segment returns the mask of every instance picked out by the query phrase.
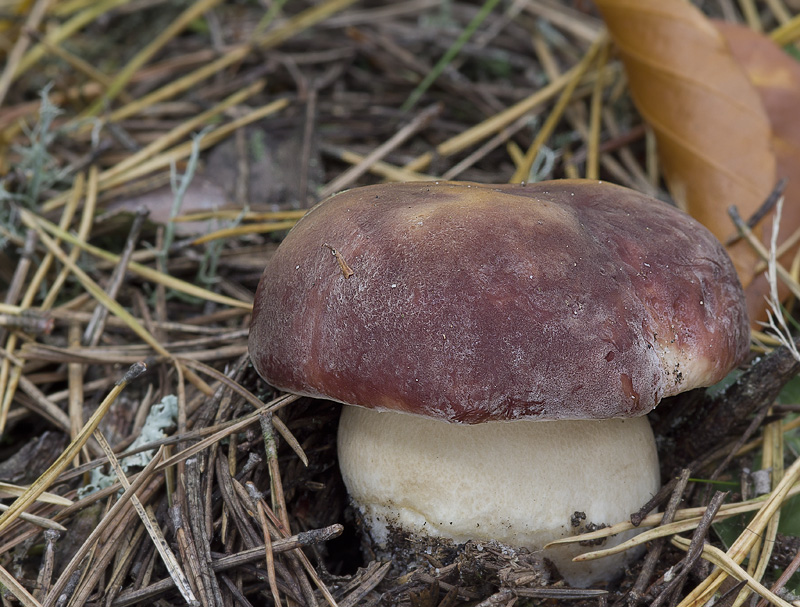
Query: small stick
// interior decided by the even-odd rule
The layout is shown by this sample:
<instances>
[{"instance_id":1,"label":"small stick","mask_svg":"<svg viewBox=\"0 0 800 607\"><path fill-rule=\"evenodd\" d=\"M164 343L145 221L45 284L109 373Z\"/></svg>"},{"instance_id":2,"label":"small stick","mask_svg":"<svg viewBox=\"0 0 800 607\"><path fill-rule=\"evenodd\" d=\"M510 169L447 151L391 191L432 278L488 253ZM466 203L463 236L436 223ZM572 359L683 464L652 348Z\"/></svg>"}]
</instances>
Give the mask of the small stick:
<instances>
[{"instance_id":1,"label":"small stick","mask_svg":"<svg viewBox=\"0 0 800 607\"><path fill-rule=\"evenodd\" d=\"M6 304L16 304L20 297L27 275L32 263L32 259L37 243L37 233L30 228L26 233L23 250L21 252L20 258L17 264L9 286L7 290L4 302Z\"/></svg>"},{"instance_id":2,"label":"small stick","mask_svg":"<svg viewBox=\"0 0 800 607\"><path fill-rule=\"evenodd\" d=\"M0 76L0 106L2 106L9 89L16 77L24 71L20 66L21 63L30 43L30 37L25 35L24 31L38 29L47 12L52 0L37 0L33 5L27 9L27 18L25 24L25 29L6 56L6 64Z\"/></svg>"},{"instance_id":3,"label":"small stick","mask_svg":"<svg viewBox=\"0 0 800 607\"><path fill-rule=\"evenodd\" d=\"M209 598L200 578L198 558L194 546L194 541L189 530L184 523L180 505L174 505L169 510L169 516L174 532L177 547L181 555L181 559L190 576L181 573L185 578L185 587L180 592L184 595L184 590L193 595L197 594L200 598L196 605L209 605ZM171 571L169 564L167 569Z\"/></svg>"},{"instance_id":4,"label":"small stick","mask_svg":"<svg viewBox=\"0 0 800 607\"><path fill-rule=\"evenodd\" d=\"M274 553L282 553L306 546L328 541L337 537L343 532L343 525L336 524L325 528L302 532L288 538L273 540L272 549ZM169 577L139 590L125 593L112 602L111 607L127 607L159 595L174 586L174 581ZM216 572L226 571L236 567L263 559L265 547L261 545L233 555L220 555L212 553L212 556L221 557L212 562L212 569Z\"/></svg>"},{"instance_id":5,"label":"small stick","mask_svg":"<svg viewBox=\"0 0 800 607\"><path fill-rule=\"evenodd\" d=\"M651 511L659 506L663 503L672 495L680 477L675 476L667 483L647 502L636 512L630 515L630 522L634 527L638 527ZM685 467L691 474L692 466Z\"/></svg>"},{"instance_id":6,"label":"small stick","mask_svg":"<svg viewBox=\"0 0 800 607\"><path fill-rule=\"evenodd\" d=\"M302 550L296 549L288 556L291 558L296 557L305 569L323 595L330 607L338 607L337 603L325 584L319 577L312 564ZM288 527L286 527L271 508L266 504L262 498L259 502L265 514L277 531L277 536L287 538L291 532ZM308 582L304 576L298 574L298 579L301 585ZM309 595L311 591L310 586L307 589L303 588L305 595Z\"/></svg>"},{"instance_id":7,"label":"small stick","mask_svg":"<svg viewBox=\"0 0 800 607\"><path fill-rule=\"evenodd\" d=\"M346 188L362 175L369 171L375 162L382 159L416 133L426 128L428 124L442 112L443 107L439 102L425 108L407 124L398 130L394 135L363 158L363 160L346 171L323 187L317 196L320 200Z\"/></svg>"},{"instance_id":8,"label":"small stick","mask_svg":"<svg viewBox=\"0 0 800 607\"><path fill-rule=\"evenodd\" d=\"M275 565L274 554L268 520L262 502L262 497L253 484L248 482L246 486L256 509L258 514L258 519L261 524L264 541L264 548L268 579L274 603L276 607L281 605L280 597L275 569Z\"/></svg>"},{"instance_id":9,"label":"small stick","mask_svg":"<svg viewBox=\"0 0 800 607\"><path fill-rule=\"evenodd\" d=\"M721 473L725 470L728 465L739 452L741 448L745 445L752 435L760 428L770 409L770 405L765 403L756 414L746 429L733 445L723 460L719 463L710 476L708 480L712 481L716 480Z\"/></svg>"},{"instance_id":10,"label":"small stick","mask_svg":"<svg viewBox=\"0 0 800 607\"><path fill-rule=\"evenodd\" d=\"M713 497L694 533L687 553L682 562L682 567L679 573L672 579L651 604L651 607L658 607L667 599L678 595L690 571L702 554L706 536L715 517L724 500L727 496L727 492L717 492Z\"/></svg>"},{"instance_id":11,"label":"small stick","mask_svg":"<svg viewBox=\"0 0 800 607\"><path fill-rule=\"evenodd\" d=\"M800 567L800 550L798 550L793 559L770 589L773 593L778 594L789 580ZM767 603L766 599L762 598L757 605L757 607L767 607Z\"/></svg>"},{"instance_id":12,"label":"small stick","mask_svg":"<svg viewBox=\"0 0 800 607\"><path fill-rule=\"evenodd\" d=\"M211 560L210 546L211 540L207 533L205 520L201 486L201 470L207 467L201 460L202 454L186 459L184 479L185 486L184 497L188 507L189 528L191 529L194 545L193 549L197 554L197 563L199 568L200 578L199 582L205 587L205 593L213 595L213 601L218 605L224 604L220 587L217 579L212 573L210 568Z\"/></svg>"},{"instance_id":13,"label":"small stick","mask_svg":"<svg viewBox=\"0 0 800 607\"><path fill-rule=\"evenodd\" d=\"M68 406L69 428L70 438L74 440L78 435L83 424L84 385L83 381L84 367L80 362L72 362L67 364L68 396ZM79 325L71 321L68 331L68 343L70 348L79 348L81 338ZM76 455L73 461L75 467L80 466L80 456ZM84 447L83 453L87 461L92 458Z\"/></svg>"},{"instance_id":14,"label":"small stick","mask_svg":"<svg viewBox=\"0 0 800 607\"><path fill-rule=\"evenodd\" d=\"M777 183L767 198L746 222L748 228L753 229L775 206L783 194L788 180L787 178L782 178ZM738 233L730 238L724 243L726 247L733 245L743 237L742 233Z\"/></svg>"},{"instance_id":15,"label":"small stick","mask_svg":"<svg viewBox=\"0 0 800 607\"><path fill-rule=\"evenodd\" d=\"M505 143L516 133L530 124L531 120L530 116L526 114L519 118L514 122L510 124L484 143L474 151L454 165L441 175L443 180L451 180L456 178L456 177L482 159L496 148Z\"/></svg>"},{"instance_id":16,"label":"small stick","mask_svg":"<svg viewBox=\"0 0 800 607\"><path fill-rule=\"evenodd\" d=\"M117 264L112 273L106 292L111 299L116 299L123 282L130 258L135 248L144 221L149 214L149 210L140 206L133 221L122 253ZM83 342L91 346L97 345L103 332L109 309L98 302L91 318L84 331Z\"/></svg>"},{"instance_id":17,"label":"small stick","mask_svg":"<svg viewBox=\"0 0 800 607\"><path fill-rule=\"evenodd\" d=\"M739 231L742 237L746 239L753 249L764 262L769 260L769 252L766 248L753 233L749 227L744 221L738 211L737 207L732 205L728 210L729 215ZM776 262L776 271L778 275L795 297L800 297L800 286L786 269L780 264Z\"/></svg>"},{"instance_id":18,"label":"small stick","mask_svg":"<svg viewBox=\"0 0 800 607\"><path fill-rule=\"evenodd\" d=\"M645 591L661 555L665 542L665 538L659 538L652 543L641 570L633 587L630 591L627 599L628 605L635 605L643 602ZM670 499L661 520L662 525L672 523L684 493L690 474L690 469L684 468L676 483Z\"/></svg>"},{"instance_id":19,"label":"small stick","mask_svg":"<svg viewBox=\"0 0 800 607\"><path fill-rule=\"evenodd\" d=\"M178 560L170 548L156 519L151 508L146 508L135 493L130 495L130 501L150 536L167 569L175 580L179 590L186 602L190 604L196 600L189 581L182 569ZM121 466L112 448L100 430L95 430L94 435L102 447L119 482L126 491L131 488L131 484ZM159 450L156 457L161 458L164 450ZM152 471L153 467L147 468Z\"/></svg>"},{"instance_id":20,"label":"small stick","mask_svg":"<svg viewBox=\"0 0 800 607\"><path fill-rule=\"evenodd\" d=\"M7 306L0 303L0 327L8 329L17 329L35 336L44 335L49 335L55 326L55 322L52 316L48 313L32 309L20 309L15 306ZM2 313L4 308L10 312ZM4 337L0 334L0 343Z\"/></svg>"},{"instance_id":21,"label":"small stick","mask_svg":"<svg viewBox=\"0 0 800 607\"><path fill-rule=\"evenodd\" d=\"M55 543L61 535L59 531L52 529L44 530L45 548L42 567L37 578L37 588L33 595L40 601L47 595L52 579L54 562L55 554L54 556Z\"/></svg>"},{"instance_id":22,"label":"small stick","mask_svg":"<svg viewBox=\"0 0 800 607\"><path fill-rule=\"evenodd\" d=\"M27 28L24 32L50 53L67 63L74 69L100 84L106 89L111 83L113 79L102 72L80 57L68 51L58 44L51 41L45 36L34 29ZM125 103L131 103L133 99L130 95L122 91L119 95Z\"/></svg>"},{"instance_id":23,"label":"small stick","mask_svg":"<svg viewBox=\"0 0 800 607\"><path fill-rule=\"evenodd\" d=\"M386 562L374 568L370 574L364 577L355 589L343 599L339 603L339 607L353 607L358 603L381 582L388 573L392 566L392 562Z\"/></svg>"},{"instance_id":24,"label":"small stick","mask_svg":"<svg viewBox=\"0 0 800 607\"><path fill-rule=\"evenodd\" d=\"M262 432L262 436L264 441L270 479L270 492L273 512L275 512L286 530L290 529L287 507L286 506L278 459L277 444L273 427L273 414L268 411L259 414L259 420Z\"/></svg>"},{"instance_id":25,"label":"small stick","mask_svg":"<svg viewBox=\"0 0 800 607\"><path fill-rule=\"evenodd\" d=\"M50 589L44 604L51 605L55 603L61 595L67 592L66 588L71 582L70 571L78 570L83 560L91 549L108 530L110 525L118 523L117 516L121 511L129 506L128 498L142 488L151 476L158 461L162 457L162 453L158 453L137 477L113 505L102 520L92 531L72 557L67 566L62 569L62 573ZM116 492L119 488L111 488ZM78 509L79 503L74 508ZM67 461L71 460L70 456Z\"/></svg>"}]
</instances>

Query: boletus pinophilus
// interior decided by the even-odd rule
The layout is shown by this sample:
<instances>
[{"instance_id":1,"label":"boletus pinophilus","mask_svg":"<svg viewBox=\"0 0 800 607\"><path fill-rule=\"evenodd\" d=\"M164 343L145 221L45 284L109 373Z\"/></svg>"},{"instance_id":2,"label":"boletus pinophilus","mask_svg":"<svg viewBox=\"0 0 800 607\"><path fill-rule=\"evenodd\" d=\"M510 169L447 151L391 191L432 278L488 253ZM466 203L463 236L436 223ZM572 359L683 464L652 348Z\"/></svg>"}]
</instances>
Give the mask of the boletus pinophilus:
<instances>
[{"instance_id":1,"label":"boletus pinophilus","mask_svg":"<svg viewBox=\"0 0 800 607\"><path fill-rule=\"evenodd\" d=\"M660 483L656 448L646 414L667 396L718 382L748 353L749 329L742 288L724 248L703 226L676 208L628 189L597 181L565 180L522 185L484 185L454 182L387 184L353 189L324 200L298 222L268 262L256 294L249 346L255 368L268 383L284 391L344 403L338 438L339 461L345 484L375 546L390 557L397 534L456 542L493 540L517 548L539 549L547 542L575 533L576 512L596 524L624 521L656 492ZM573 545L544 552L571 585L582 586L613 578L636 555L630 553L586 563L572 563L573 555L589 549Z\"/></svg>"}]
</instances>

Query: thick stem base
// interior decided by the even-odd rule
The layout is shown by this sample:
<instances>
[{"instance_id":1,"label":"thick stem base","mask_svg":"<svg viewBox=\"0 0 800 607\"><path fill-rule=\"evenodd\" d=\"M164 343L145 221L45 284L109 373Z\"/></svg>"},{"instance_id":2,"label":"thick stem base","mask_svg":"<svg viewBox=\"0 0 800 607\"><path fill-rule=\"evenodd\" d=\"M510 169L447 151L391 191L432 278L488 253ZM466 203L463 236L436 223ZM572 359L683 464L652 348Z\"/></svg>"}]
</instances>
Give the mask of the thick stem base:
<instances>
[{"instance_id":1,"label":"thick stem base","mask_svg":"<svg viewBox=\"0 0 800 607\"><path fill-rule=\"evenodd\" d=\"M456 542L495 540L505 545L537 551L548 542L599 526L624 521L659 489L659 467L653 436L646 418L593 421L533 421L493 422L476 425L457 425L410 415L346 406L343 411L339 431L339 459L344 481L378 549L387 547L391 531L401 530L419 537L449 538ZM598 548L572 545L542 551L572 586L585 586L614 578L637 554L628 553L584 563L572 563L573 555ZM608 546L628 539L633 533L610 537Z\"/></svg>"}]
</instances>

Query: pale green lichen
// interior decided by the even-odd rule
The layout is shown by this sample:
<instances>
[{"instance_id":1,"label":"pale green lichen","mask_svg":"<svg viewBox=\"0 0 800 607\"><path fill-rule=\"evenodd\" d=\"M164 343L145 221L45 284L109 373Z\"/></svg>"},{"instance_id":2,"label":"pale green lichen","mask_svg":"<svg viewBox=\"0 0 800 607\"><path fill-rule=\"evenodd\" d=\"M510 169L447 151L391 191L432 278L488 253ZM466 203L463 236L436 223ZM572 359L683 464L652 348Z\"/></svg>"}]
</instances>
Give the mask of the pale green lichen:
<instances>
[{"instance_id":1,"label":"pale green lichen","mask_svg":"<svg viewBox=\"0 0 800 607\"><path fill-rule=\"evenodd\" d=\"M152 406L141 432L135 441L129 447L128 451L134 451L141 447L158 441L166 437L166 430L175 426L178 412L178 401L175 395L167 395L158 403ZM100 468L95 468L92 472L89 484L79 490L79 497L82 498L114 484L117 478L113 471L106 473ZM120 464L126 475L134 468L143 468L151 461L155 453L155 449L150 449L128 456L120 456Z\"/></svg>"}]
</instances>

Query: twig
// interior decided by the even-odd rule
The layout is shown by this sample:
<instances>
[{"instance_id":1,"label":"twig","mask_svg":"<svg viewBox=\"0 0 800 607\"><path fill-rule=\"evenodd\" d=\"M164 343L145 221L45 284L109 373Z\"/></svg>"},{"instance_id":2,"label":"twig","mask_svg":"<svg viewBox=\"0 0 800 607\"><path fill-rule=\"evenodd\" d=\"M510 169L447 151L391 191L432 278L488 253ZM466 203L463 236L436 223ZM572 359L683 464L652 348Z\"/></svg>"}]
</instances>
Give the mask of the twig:
<instances>
[{"instance_id":1,"label":"twig","mask_svg":"<svg viewBox=\"0 0 800 607\"><path fill-rule=\"evenodd\" d=\"M331 195L344 189L369 170L377 161L382 159L409 138L424 128L441 113L443 108L441 104L437 103L427 107L419 113L407 124L398 130L394 135L363 158L363 160L337 177L321 189L318 195L318 199L326 198Z\"/></svg>"},{"instance_id":2,"label":"twig","mask_svg":"<svg viewBox=\"0 0 800 607\"><path fill-rule=\"evenodd\" d=\"M361 581L355 589L341 601L339 601L339 607L354 607L382 581L389 572L392 566L392 562L387 562L375 567L373 571Z\"/></svg>"},{"instance_id":3,"label":"twig","mask_svg":"<svg viewBox=\"0 0 800 607\"><path fill-rule=\"evenodd\" d=\"M515 134L531 123L531 117L524 115L489 139L473 152L446 171L442 175L442 180L452 180L483 158L492 151L507 141Z\"/></svg>"},{"instance_id":4,"label":"twig","mask_svg":"<svg viewBox=\"0 0 800 607\"><path fill-rule=\"evenodd\" d=\"M798 569L800 569L800 550L798 550L791 562L790 562L770 589L774 593L779 593L784 588L786 584ZM757 607L767 607L767 602L766 598L762 598L757 605Z\"/></svg>"},{"instance_id":5,"label":"twig","mask_svg":"<svg viewBox=\"0 0 800 607\"><path fill-rule=\"evenodd\" d=\"M245 43L230 49L223 55L214 61L205 64L193 72L177 79L131 104L123 107L111 113L109 121L118 122L137 113L144 107L148 107L177 95L244 59L257 47L263 49L270 48L310 27L334 13L344 9L356 0L326 0L289 19L279 27L266 33L255 40L255 44Z\"/></svg>"},{"instance_id":6,"label":"twig","mask_svg":"<svg viewBox=\"0 0 800 607\"><path fill-rule=\"evenodd\" d=\"M770 193L766 200L762 204L750 217L746 222L746 226L752 230L757 226L760 222L775 206L782 197L788 180L785 178L781 178ZM742 234L740 233L726 240L725 246L729 247L737 242L742 238Z\"/></svg>"},{"instance_id":7,"label":"twig","mask_svg":"<svg viewBox=\"0 0 800 607\"><path fill-rule=\"evenodd\" d=\"M658 607L665 601L679 593L689 573L701 555L709 529L727 494L723 492L717 492L711 500L705 512L692 537L687 554L681 563L681 569L660 593L651 603L651 607Z\"/></svg>"},{"instance_id":8,"label":"twig","mask_svg":"<svg viewBox=\"0 0 800 607\"><path fill-rule=\"evenodd\" d=\"M597 79L594 84L590 104L590 121L587 142L587 147L586 178L595 180L599 178L600 149L600 133L602 109L604 85L602 79ZM605 43L600 50L597 61L598 69L603 69L608 61L609 49L609 45Z\"/></svg>"},{"instance_id":9,"label":"twig","mask_svg":"<svg viewBox=\"0 0 800 607\"><path fill-rule=\"evenodd\" d=\"M27 17L25 25L22 29L12 49L8 54L6 58L5 68L0 76L0 106L1 108L10 87L18 73L18 69L25 53L30 43L30 39L25 32L31 30L37 30L52 0L37 0L29 11Z\"/></svg>"},{"instance_id":10,"label":"twig","mask_svg":"<svg viewBox=\"0 0 800 607\"><path fill-rule=\"evenodd\" d=\"M53 570L55 555L55 544L62 533L56 530L51 529L44 531L45 547L42 562L37 580L37 589L34 594L38 600L47 595L52 579Z\"/></svg>"},{"instance_id":11,"label":"twig","mask_svg":"<svg viewBox=\"0 0 800 607\"><path fill-rule=\"evenodd\" d=\"M145 527L176 585L187 603L191 604L197 600L191 590L188 580L182 570L178 561L163 535L161 529L152 512L144 507L138 497L131 493L129 498L138 515ZM102 447L123 489L128 490L131 485L112 449L101 432L95 430L94 435ZM156 454L161 456L162 452Z\"/></svg>"},{"instance_id":12,"label":"twig","mask_svg":"<svg viewBox=\"0 0 800 607\"><path fill-rule=\"evenodd\" d=\"M54 522L47 518L26 513L22 513L19 517L20 519L42 528L42 529L63 532L67 531L66 527ZM8 510L9 506L5 504L0 504L0 511L4 512Z\"/></svg>"},{"instance_id":13,"label":"twig","mask_svg":"<svg viewBox=\"0 0 800 607\"><path fill-rule=\"evenodd\" d=\"M293 550L290 556L296 558L312 579L317 587L321 592L330 607L338 607L337 603L330 591L322 580L318 576L313 566L301 549ZM259 503L265 514L277 531L279 536L290 537L290 531L261 497ZM303 594L308 597L311 602L311 607L316 606L316 601L311 598L311 588L303 589ZM298 571L298 577L302 587L305 579L306 584L305 576L300 575Z\"/></svg>"},{"instance_id":14,"label":"twig","mask_svg":"<svg viewBox=\"0 0 800 607\"><path fill-rule=\"evenodd\" d=\"M32 263L32 259L37 245L37 236L34 230L27 230L19 261L15 269L4 299L4 303L11 305L16 304L19 300L27 275ZM0 339L5 338L0 333Z\"/></svg>"},{"instance_id":15,"label":"twig","mask_svg":"<svg viewBox=\"0 0 800 607\"><path fill-rule=\"evenodd\" d=\"M634 585L629 593L627 601L629 605L635 605L641 603L644 598L644 592L651 578L662 552L665 542L664 538L660 538L652 543L645 559L641 570ZM662 518L661 525L672 523L689 479L690 469L684 469L678 478L671 496Z\"/></svg>"},{"instance_id":16,"label":"twig","mask_svg":"<svg viewBox=\"0 0 800 607\"><path fill-rule=\"evenodd\" d=\"M157 271L147 266L132 261L128 267L130 271L145 279L199 298L242 309L252 309L252 304L244 302L203 289L192 284ZM36 217L36 223L44 230L60 239L75 245L81 249L99 258L115 264L119 263L119 256L84 242L74 237L70 233L41 217Z\"/></svg>"},{"instance_id":17,"label":"twig","mask_svg":"<svg viewBox=\"0 0 800 607\"><path fill-rule=\"evenodd\" d=\"M258 514L259 521L261 524L263 534L266 565L267 567L268 579L275 606L281 605L280 596L275 570L275 566L274 553L268 520L262 502L262 497L257 491L252 483L248 483L247 487L254 506Z\"/></svg>"},{"instance_id":18,"label":"twig","mask_svg":"<svg viewBox=\"0 0 800 607\"><path fill-rule=\"evenodd\" d=\"M12 503L8 510L0 516L0 532L12 522L40 495L53 483L58 476L69 464L77 454L90 435L94 432L107 411L126 386L146 371L145 363L137 363L130 368L95 411L78 435L64 451L53 465L35 481L25 493Z\"/></svg>"},{"instance_id":19,"label":"twig","mask_svg":"<svg viewBox=\"0 0 800 607\"><path fill-rule=\"evenodd\" d=\"M800 479L800 457L787 470L777 487L770 493L769 497L741 535L736 539L727 552L726 559L731 562L738 565L745 557L758 540L760 535L774 514L779 509L791 487ZM691 592L681 603L681 607L687 607L700 601L704 602L713 595L722 583L728 573L722 569L717 569L702 583Z\"/></svg>"},{"instance_id":20,"label":"twig","mask_svg":"<svg viewBox=\"0 0 800 607\"><path fill-rule=\"evenodd\" d=\"M736 560L732 559L723 551L710 544L705 544L702 548L702 557L716 565L719 568L714 571L718 573L723 572L719 577L728 576L738 580L743 581L754 591L778 607L795 607L791 604L771 592L745 570L741 568ZM673 544L683 549L687 549L688 542L682 538L676 536L672 541ZM693 600L691 595L681 603L688 604L690 600Z\"/></svg>"},{"instance_id":21,"label":"twig","mask_svg":"<svg viewBox=\"0 0 800 607\"><path fill-rule=\"evenodd\" d=\"M102 98L98 99L84 114L84 117L97 114L121 92L132 77L149 59L195 19L200 17L202 13L214 7L221 0L203 0L191 4L165 28L149 41L147 45L132 58L125 66L118 70L114 79L109 85Z\"/></svg>"},{"instance_id":22,"label":"twig","mask_svg":"<svg viewBox=\"0 0 800 607\"><path fill-rule=\"evenodd\" d=\"M670 496L674 495L676 486L680 481L681 476L673 476L670 481L661 487L661 489L636 512L630 515L631 524L635 527L640 526L642 522L652 510L661 506ZM691 475L691 466L684 469Z\"/></svg>"},{"instance_id":23,"label":"twig","mask_svg":"<svg viewBox=\"0 0 800 607\"><path fill-rule=\"evenodd\" d=\"M188 578L181 570L180 577L185 586L180 594L184 594L184 590L193 596L198 595L200 599L194 601L194 605L210 605L211 598L206 591L206 587L201 576L198 556L196 552L196 545L190 531L183 522L183 517L180 505L173 505L168 512L171 525L174 530L175 539L183 562L189 574ZM172 576L173 570L172 566L168 565L168 570ZM192 606L192 601L186 601Z\"/></svg>"},{"instance_id":24,"label":"twig","mask_svg":"<svg viewBox=\"0 0 800 607\"><path fill-rule=\"evenodd\" d=\"M192 532L193 544L197 551L198 563L200 571L200 580L203 584L207 594L211 594L213 602L219 605L224 603L217 578L212 573L211 567L212 559L210 545L212 538L208 536L206 529L202 493L201 470L205 468L202 453L185 461L185 489L184 493L188 507L189 521Z\"/></svg>"},{"instance_id":25,"label":"twig","mask_svg":"<svg viewBox=\"0 0 800 607\"><path fill-rule=\"evenodd\" d=\"M786 347L780 347L759 359L730 386L723 393L712 399L705 396L695 410L691 424L678 427L676 431L680 432L682 451L679 455L696 458L698 453L708 453L709 447L723 444L728 436L741 433L743 423L751 418L754 412L772 405L786 383L800 372L800 364ZM697 419L702 419L704 423L698 424Z\"/></svg>"},{"instance_id":26,"label":"twig","mask_svg":"<svg viewBox=\"0 0 800 607\"><path fill-rule=\"evenodd\" d=\"M73 274L88 292L100 303L126 322L130 327L141 339L147 343L159 354L167 358L172 358L171 354L151 335L141 325L125 308L106 294L93 279L68 256L60 248L42 229L33 215L24 210L22 217L24 222L37 231L42 241L48 248ZM187 378L199 389L207 395L214 393L204 381L189 370L186 370Z\"/></svg>"},{"instance_id":27,"label":"twig","mask_svg":"<svg viewBox=\"0 0 800 607\"><path fill-rule=\"evenodd\" d=\"M30 594L22 584L4 568L0 565L0 583L5 588L25 607L41 607L41 605L34 596Z\"/></svg>"},{"instance_id":28,"label":"twig","mask_svg":"<svg viewBox=\"0 0 800 607\"><path fill-rule=\"evenodd\" d=\"M741 234L748 242L757 254L765 261L769 260L770 253L763 245L744 222L735 206L731 206L728 210L729 215ZM775 272L789 289L796 297L800 298L800 286L797 282L785 268L781 264L776 262L775 267Z\"/></svg>"},{"instance_id":29,"label":"twig","mask_svg":"<svg viewBox=\"0 0 800 607\"><path fill-rule=\"evenodd\" d=\"M112 273L106 292L111 299L115 299L123 282L130 258L137 243L140 231L150 211L142 207L137 210L117 266ZM108 309L98 303L84 331L83 342L91 346L97 346L105 326L105 322L108 316Z\"/></svg>"},{"instance_id":30,"label":"twig","mask_svg":"<svg viewBox=\"0 0 800 607\"><path fill-rule=\"evenodd\" d=\"M413 91L401 107L401 111L407 112L415 105L425 92L435 81L444 70L452 61L475 32L479 26L491 12L499 1L497 0L484 0L484 2L475 16L466 27L462 29L456 41L449 47L445 53L431 70Z\"/></svg>"},{"instance_id":31,"label":"twig","mask_svg":"<svg viewBox=\"0 0 800 607\"><path fill-rule=\"evenodd\" d=\"M619 553L638 545L662 537L686 532L694 529L698 526L707 507L695 507L676 511L675 522L660 526L661 514L651 514L641 522L641 526L654 528L642 532L632 538L613 547L599 550L578 555L574 560L578 561L591 560ZM599 530L551 542L545 546L545 550L552 546L606 538L635 528L628 520ZM722 520L729 517L761 510L764 506L765 498L758 498L722 506L716 520ZM796 487L777 497L782 503L790 497L800 494L800 487Z\"/></svg>"},{"instance_id":32,"label":"twig","mask_svg":"<svg viewBox=\"0 0 800 607\"><path fill-rule=\"evenodd\" d=\"M564 75L571 74L571 78L566 84L558 100L526 152L523 164L517 168L509 182L518 183L527 180L532 166L541 147L550 136L554 130L574 92L584 75L600 50L608 44L608 40L606 34L599 34L578 65Z\"/></svg>"},{"instance_id":33,"label":"twig","mask_svg":"<svg viewBox=\"0 0 800 607\"><path fill-rule=\"evenodd\" d=\"M54 604L65 588L69 580L71 573L78 565L106 530L115 520L115 515L128 506L128 496L139 490L150 478L151 473L160 459L155 457L148 465L143 472L136 477L129 487L111 508L104 518L92 531L72 557L69 563L56 581L48 594L45 604ZM114 493L120 488L113 488Z\"/></svg>"},{"instance_id":34,"label":"twig","mask_svg":"<svg viewBox=\"0 0 800 607\"><path fill-rule=\"evenodd\" d=\"M83 380L84 368L82 364L75 362L67 364L68 401L67 411L69 420L69 435L72 440L78 435L83 424L84 387ZM68 335L68 343L70 348L80 348L81 333L80 326L74 322L69 324ZM74 467L80 466L80 455L73 460ZM87 450L83 449L86 460L91 459Z\"/></svg>"},{"instance_id":35,"label":"twig","mask_svg":"<svg viewBox=\"0 0 800 607\"><path fill-rule=\"evenodd\" d=\"M736 441L729 450L727 455L717 466L709 476L708 480L712 481L716 480L751 437L758 429L762 424L771 406L766 404L761 407L761 408L751 420L747 428Z\"/></svg>"},{"instance_id":36,"label":"twig","mask_svg":"<svg viewBox=\"0 0 800 607\"><path fill-rule=\"evenodd\" d=\"M272 549L274 553L282 553L305 546L325 542L338 537L343 531L343 527L337 524L320 529L302 532L288 538L273 540ZM218 557L212 563L212 569L216 572L224 571L263 559L265 547L261 544L233 555L212 555ZM140 590L126 593L120 596L112 603L111 607L127 607L156 596L175 586L172 578L166 578Z\"/></svg>"},{"instance_id":37,"label":"twig","mask_svg":"<svg viewBox=\"0 0 800 607\"><path fill-rule=\"evenodd\" d=\"M767 301L769 306L768 313L768 323L760 323L770 328L783 346L787 348L795 359L800 363L800 354L793 340L791 332L784 317L778 293L777 264L778 233L782 214L784 200L783 196L779 196L776 204L775 217L773 222L769 253L767 276L769 287L769 294Z\"/></svg>"},{"instance_id":38,"label":"twig","mask_svg":"<svg viewBox=\"0 0 800 607\"><path fill-rule=\"evenodd\" d=\"M7 416L16 392L22 372L24 361L20 360L11 368L9 359L5 358L0 364L0 435L4 431ZM31 282L29 283L21 302L21 308L26 309L31 306L42 285L55 257L53 253L48 252L38 267ZM83 174L78 174L74 181L72 189L67 198L68 203L62 214L59 226L65 229L71 222L84 189L84 179ZM95 191L92 185L94 180L90 178L90 185L79 230L78 241L85 238L91 223L87 217L92 215L95 199ZM50 309L66 273L61 272L52 284L49 293L39 308L45 310ZM17 343L17 335L11 334L6 343L6 349L9 354L13 354Z\"/></svg>"}]
</instances>

